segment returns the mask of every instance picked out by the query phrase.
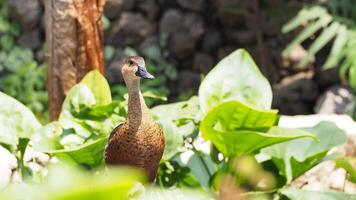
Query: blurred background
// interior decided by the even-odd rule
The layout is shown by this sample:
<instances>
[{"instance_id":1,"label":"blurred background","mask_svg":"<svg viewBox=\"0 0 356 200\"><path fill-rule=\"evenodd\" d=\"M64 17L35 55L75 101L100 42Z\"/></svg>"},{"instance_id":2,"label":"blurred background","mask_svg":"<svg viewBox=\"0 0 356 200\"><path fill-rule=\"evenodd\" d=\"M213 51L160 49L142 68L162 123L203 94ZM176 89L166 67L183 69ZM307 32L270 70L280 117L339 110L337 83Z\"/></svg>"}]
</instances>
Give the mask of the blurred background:
<instances>
[{"instance_id":1,"label":"blurred background","mask_svg":"<svg viewBox=\"0 0 356 200\"><path fill-rule=\"evenodd\" d=\"M125 89L120 71L120 64L125 56L138 54L145 57L148 68L157 78L154 82L143 82L143 90L148 91L157 96L168 97L169 102L187 99L197 92L198 87L203 77L221 59L237 48L246 48L254 58L261 70L273 86L274 96L273 107L280 110L281 114L290 115L320 113L351 113L353 93L346 81L340 79L338 67L342 64L345 55L340 56L346 41L350 41L345 35L337 34L342 26L349 32L355 32L355 5L353 0L334 1L320 0L311 1L281 0L193 0L106 0L103 23L105 32L105 51L106 75L111 85L114 97L120 99ZM31 108L43 121L47 121L47 95L45 91L46 68L45 54L44 6L42 0L0 0L0 90L16 98ZM325 68L325 62L336 53L338 58ZM339 50L333 47L334 40L338 40ZM325 9L324 12L314 11L315 7ZM159 100L150 100L149 104L157 104ZM320 26L314 26L314 22L323 21ZM298 14L303 10L304 22ZM308 28L307 34L302 32ZM339 23L336 28L334 22ZM356 50L351 48L350 53ZM323 34L326 29L328 33Z\"/></svg>"}]
</instances>

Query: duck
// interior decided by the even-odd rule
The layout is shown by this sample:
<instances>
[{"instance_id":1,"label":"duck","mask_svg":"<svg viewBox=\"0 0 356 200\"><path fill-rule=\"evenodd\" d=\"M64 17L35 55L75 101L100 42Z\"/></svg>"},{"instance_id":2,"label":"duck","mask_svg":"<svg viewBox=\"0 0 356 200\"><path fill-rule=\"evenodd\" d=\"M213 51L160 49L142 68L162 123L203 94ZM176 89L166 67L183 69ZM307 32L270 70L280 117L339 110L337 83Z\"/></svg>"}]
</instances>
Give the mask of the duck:
<instances>
[{"instance_id":1,"label":"duck","mask_svg":"<svg viewBox=\"0 0 356 200\"><path fill-rule=\"evenodd\" d=\"M139 56L130 56L124 60L121 68L121 72L128 91L128 110L125 122L117 126L110 135L105 150L105 161L107 165L122 165L134 167L142 169L148 176L150 182L154 182L155 180L160 161L163 155L165 144L165 140L163 131L159 125L155 121L152 117L140 90L140 83L141 79L154 79L154 76L149 73L146 68L144 59Z\"/></svg>"}]
</instances>

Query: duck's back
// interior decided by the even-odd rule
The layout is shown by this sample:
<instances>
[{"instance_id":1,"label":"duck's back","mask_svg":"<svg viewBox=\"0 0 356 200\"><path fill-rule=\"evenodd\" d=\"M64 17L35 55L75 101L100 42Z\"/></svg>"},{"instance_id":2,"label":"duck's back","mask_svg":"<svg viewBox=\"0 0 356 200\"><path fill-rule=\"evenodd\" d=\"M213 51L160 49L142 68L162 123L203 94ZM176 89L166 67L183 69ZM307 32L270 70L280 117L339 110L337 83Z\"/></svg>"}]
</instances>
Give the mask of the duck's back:
<instances>
[{"instance_id":1,"label":"duck's back","mask_svg":"<svg viewBox=\"0 0 356 200\"><path fill-rule=\"evenodd\" d=\"M128 123L122 124L115 128L112 133L107 146L105 150L105 160L107 164L118 165L126 165L141 168L147 172L151 181L153 181L156 175L160 160L163 154L164 148L164 137L162 129L154 122L146 122L135 129L129 128Z\"/></svg>"}]
</instances>

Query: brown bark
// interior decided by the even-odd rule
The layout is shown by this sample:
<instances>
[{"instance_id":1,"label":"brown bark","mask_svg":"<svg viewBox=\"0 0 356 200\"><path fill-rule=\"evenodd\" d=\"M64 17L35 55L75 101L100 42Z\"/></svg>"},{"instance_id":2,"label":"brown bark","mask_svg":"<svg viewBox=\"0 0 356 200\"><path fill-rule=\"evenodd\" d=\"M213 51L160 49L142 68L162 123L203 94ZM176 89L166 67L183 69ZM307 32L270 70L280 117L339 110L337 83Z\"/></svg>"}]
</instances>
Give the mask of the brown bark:
<instances>
[{"instance_id":1,"label":"brown bark","mask_svg":"<svg viewBox=\"0 0 356 200\"><path fill-rule=\"evenodd\" d=\"M96 69L103 73L104 71L103 48L103 41L102 16L105 0L45 0L45 7L46 29L46 37L48 50L46 55L49 67L48 72L47 87L49 98L49 114L50 120L57 120L66 94L75 84L79 82L86 73L91 70Z\"/></svg>"}]
</instances>

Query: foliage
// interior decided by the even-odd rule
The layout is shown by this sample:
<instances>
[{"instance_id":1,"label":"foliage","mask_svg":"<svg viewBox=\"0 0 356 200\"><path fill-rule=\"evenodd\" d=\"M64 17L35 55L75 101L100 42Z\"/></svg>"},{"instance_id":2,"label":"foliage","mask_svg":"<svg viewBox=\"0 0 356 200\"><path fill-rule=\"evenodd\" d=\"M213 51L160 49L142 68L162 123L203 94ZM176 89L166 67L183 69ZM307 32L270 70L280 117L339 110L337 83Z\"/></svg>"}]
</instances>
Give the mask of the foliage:
<instances>
[{"instance_id":1,"label":"foliage","mask_svg":"<svg viewBox=\"0 0 356 200\"><path fill-rule=\"evenodd\" d=\"M345 135L331 123L324 122L314 127L301 130L278 127L279 114L277 110L270 110L271 88L245 50L237 50L219 63L216 69L211 71L201 85L199 96L186 101L152 107L152 114L164 130L166 141L165 153L158 172L156 185L153 189L143 186L133 186L135 181L142 181L141 176L121 169L118 176L98 170L103 166L103 150L111 130L123 121L126 114L127 101L112 101L109 87L104 77L96 71L92 71L84 77L82 81L71 89L66 98L58 121L39 127L27 142L19 142L22 149L28 145L40 152L46 153L60 161L54 165L82 166L88 170L83 176L78 172L55 171L49 170L49 177L38 186L29 185L25 186L12 185L2 194L11 199L21 198L21 194L13 192L17 189L22 189L29 194L28 198L36 199L40 191L47 191L48 199L88 199L126 198L128 194L132 199L151 199L156 196L166 199L176 199L175 194L180 194L180 199L205 199L214 198L214 193L221 190L227 180L231 180L228 186L235 187L240 191L266 192L268 199L271 195L281 195L290 196L288 182L324 159L329 149L345 142ZM261 152L272 156L268 160L273 167L266 167L265 163L257 160L255 156ZM229 74L237 74L259 82L238 82ZM0 119L17 120L15 115L6 115L6 112L0 112ZM279 183L273 174L281 174L287 177L288 181L283 180ZM7 129L14 128L13 132L19 135L14 124L0 124ZM15 99L5 96L9 104L19 104ZM28 113L28 109L21 105L10 109L19 109ZM194 188L202 193L182 190L187 187ZM331 198L334 193L326 192L319 194ZM6 133L0 132L0 138L10 137ZM300 162L287 167L294 160ZM58 190L53 187L58 180ZM33 123L26 120L27 125ZM29 164L22 162L24 166ZM208 91L209 95L203 92ZM220 69L230 69L225 71Z\"/></svg>"},{"instance_id":2,"label":"foliage","mask_svg":"<svg viewBox=\"0 0 356 200\"><path fill-rule=\"evenodd\" d=\"M305 41L306 39L311 38L319 32L322 32L313 41L307 51L308 55L299 63L301 67L305 67L309 63L313 61L315 54L325 47L333 40L333 43L329 54L323 66L324 69L327 69L339 66L340 77L344 77L348 74L350 85L354 88L356 88L356 62L355 57L356 55L354 50L356 46L356 13L354 8L355 0L329 0L323 5L319 5L317 4L306 6L290 21L283 27L282 31L285 33L289 32L301 26L305 26L303 29L286 48L282 54L286 55L290 54L295 46Z\"/></svg>"},{"instance_id":3,"label":"foliage","mask_svg":"<svg viewBox=\"0 0 356 200\"><path fill-rule=\"evenodd\" d=\"M237 100L255 107L264 109L268 109L271 107L272 99L272 92L271 87L266 78L261 73L249 54L243 50L237 50L229 55L217 64L205 78L201 84L199 91L200 104L203 112L206 113L220 103L230 100Z\"/></svg>"},{"instance_id":4,"label":"foliage","mask_svg":"<svg viewBox=\"0 0 356 200\"><path fill-rule=\"evenodd\" d=\"M277 111L259 110L249 107L238 101L230 101L219 105L209 112L209 114L205 117L201 123L200 129L204 138L212 141L217 148L226 156L231 156L252 153L272 144L278 143L303 137L307 137L316 138L306 132L299 130L276 127L274 125L278 123L278 118Z\"/></svg>"},{"instance_id":5,"label":"foliage","mask_svg":"<svg viewBox=\"0 0 356 200\"><path fill-rule=\"evenodd\" d=\"M53 131L43 131L33 137L35 149L55 155L60 159L91 167L95 167L102 163L104 148L107 139L111 131L119 124L125 120L120 115L120 107L118 102L112 102L108 83L104 77L97 71L92 71L85 76L81 82L70 90L63 104L62 110L58 122L53 122L43 129L46 130L50 129Z\"/></svg>"},{"instance_id":6,"label":"foliage","mask_svg":"<svg viewBox=\"0 0 356 200\"><path fill-rule=\"evenodd\" d=\"M356 196L343 193L344 192L326 191L321 192L304 190L301 189L289 188L287 189L283 189L282 188L281 193L286 196L291 200L302 200L306 199L321 200L345 200L347 199L352 200L356 199Z\"/></svg>"},{"instance_id":7,"label":"foliage","mask_svg":"<svg viewBox=\"0 0 356 200\"><path fill-rule=\"evenodd\" d=\"M351 157L342 157L344 158L340 158L335 161L337 167L340 167L346 170L349 175L348 178L351 182L356 183L356 166L355 168L356 163L356 159Z\"/></svg>"},{"instance_id":8,"label":"foliage","mask_svg":"<svg viewBox=\"0 0 356 200\"><path fill-rule=\"evenodd\" d=\"M310 140L303 138L289 142L278 144L268 147L263 150L263 153L271 156L273 161L279 169L282 175L286 177L289 183L295 178L303 174L308 170L320 162L321 160L327 153L332 147L337 146L346 142L346 136L342 130L337 127L334 123L328 122L322 122L311 128L306 128L305 130L315 135L320 141L316 141Z\"/></svg>"},{"instance_id":9,"label":"foliage","mask_svg":"<svg viewBox=\"0 0 356 200\"><path fill-rule=\"evenodd\" d=\"M33 52L29 49L18 46L15 42L20 33L20 25L14 22L10 22L8 18L9 12L5 2L2 1L0 7L0 90L9 95L14 97L23 103L31 109L41 121L47 121L47 94L45 91L45 85L46 65L38 65L34 58Z\"/></svg>"},{"instance_id":10,"label":"foliage","mask_svg":"<svg viewBox=\"0 0 356 200\"><path fill-rule=\"evenodd\" d=\"M138 181L145 182L142 173L136 170L123 168L119 169L101 170L97 170L95 174L86 172L81 169L70 167L57 167L50 168L49 176L45 179L41 185L31 185L24 183L12 185L3 192L0 196L1 199L6 199L10 200L21 199L35 200L44 198L50 200L61 200L90 199L94 200L99 199L126 199L131 189ZM18 192L20 188L21 192Z\"/></svg>"}]
</instances>

